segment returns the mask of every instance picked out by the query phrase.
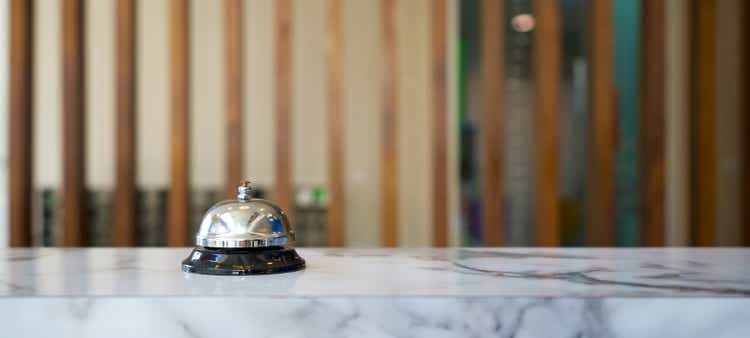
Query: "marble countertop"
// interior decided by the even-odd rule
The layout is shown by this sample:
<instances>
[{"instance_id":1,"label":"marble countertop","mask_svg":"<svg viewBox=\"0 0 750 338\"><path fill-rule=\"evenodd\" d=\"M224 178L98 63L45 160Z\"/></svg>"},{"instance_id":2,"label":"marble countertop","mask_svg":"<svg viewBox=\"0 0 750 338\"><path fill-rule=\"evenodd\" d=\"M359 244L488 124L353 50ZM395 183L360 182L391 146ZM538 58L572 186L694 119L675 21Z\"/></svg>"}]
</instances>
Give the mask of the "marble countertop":
<instances>
[{"instance_id":1,"label":"marble countertop","mask_svg":"<svg viewBox=\"0 0 750 338\"><path fill-rule=\"evenodd\" d=\"M69 337L285 337L417 337L746 337L750 329L750 249L724 248L707 249L677 248L660 249L496 248L401 249L354 249L302 248L297 251L308 261L306 270L284 274L253 276L207 276L181 272L180 263L190 252L190 248L0 249L0 323L4 336Z\"/></svg>"},{"instance_id":2,"label":"marble countertop","mask_svg":"<svg viewBox=\"0 0 750 338\"><path fill-rule=\"evenodd\" d=\"M693 248L614 249L610 248L486 248L410 249L353 249L299 248L298 252L307 260L307 268L303 271L273 275L249 276L208 276L180 272L180 261L190 253L190 248L80 248L72 249L50 248L0 250L0 297L99 297L103 296L158 297L191 296L298 297L398 297L423 296L448 297L581 297L585 298L670 297L750 297L750 249L728 248L699 249Z\"/></svg>"}]
</instances>

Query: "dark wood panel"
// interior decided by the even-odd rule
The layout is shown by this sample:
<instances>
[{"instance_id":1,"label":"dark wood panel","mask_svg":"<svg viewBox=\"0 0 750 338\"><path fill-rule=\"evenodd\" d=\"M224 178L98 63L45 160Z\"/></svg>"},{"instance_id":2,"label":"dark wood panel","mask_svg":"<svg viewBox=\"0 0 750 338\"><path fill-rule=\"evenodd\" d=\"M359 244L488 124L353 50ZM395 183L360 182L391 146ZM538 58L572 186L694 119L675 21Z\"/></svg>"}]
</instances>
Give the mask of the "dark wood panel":
<instances>
[{"instance_id":1,"label":"dark wood panel","mask_svg":"<svg viewBox=\"0 0 750 338\"><path fill-rule=\"evenodd\" d=\"M291 121L290 117L292 93L291 85L292 21L292 5L290 0L277 0L276 5L276 16L275 20L276 34L276 141L276 191L275 198L278 205L289 212L289 217L293 216L292 184Z\"/></svg>"},{"instance_id":2,"label":"dark wood panel","mask_svg":"<svg viewBox=\"0 0 750 338\"><path fill-rule=\"evenodd\" d=\"M534 0L534 9L537 25L534 31L534 43L535 47L534 60L536 93L535 140L535 147L534 156L536 183L535 188L536 244L542 246L560 246L561 238L559 207L559 157L558 153L560 148L559 139L561 80L561 30L560 5L559 1Z\"/></svg>"},{"instance_id":3,"label":"dark wood panel","mask_svg":"<svg viewBox=\"0 0 750 338\"><path fill-rule=\"evenodd\" d=\"M189 186L189 127L189 90L190 86L189 61L189 2L185 0L170 0L170 78L171 93L170 120L170 183L168 201L168 208L167 245L172 246L183 246L188 245Z\"/></svg>"},{"instance_id":4,"label":"dark wood panel","mask_svg":"<svg viewBox=\"0 0 750 338\"><path fill-rule=\"evenodd\" d=\"M116 6L116 33L115 37L116 47L116 129L116 180L113 217L112 245L117 246L132 246L136 244L136 166L135 143L136 134L135 91L135 0L118 0Z\"/></svg>"},{"instance_id":5,"label":"dark wood panel","mask_svg":"<svg viewBox=\"0 0 750 338\"><path fill-rule=\"evenodd\" d=\"M32 101L33 25L33 7L31 1L23 0L10 0L10 44L9 49L10 53L9 120L8 126L9 144L9 181L10 245L14 247L31 246L31 222L32 166Z\"/></svg>"},{"instance_id":6,"label":"dark wood panel","mask_svg":"<svg viewBox=\"0 0 750 338\"><path fill-rule=\"evenodd\" d=\"M398 245L398 181L399 181L397 112L398 102L398 55L396 38L397 34L397 5L396 0L383 0L382 4L381 23L383 38L384 57L383 80L383 117L382 135L381 192L381 202L383 227L382 232L383 245L387 247L394 247Z\"/></svg>"},{"instance_id":7,"label":"dark wood panel","mask_svg":"<svg viewBox=\"0 0 750 338\"><path fill-rule=\"evenodd\" d=\"M225 98L226 109L225 126L225 150L226 172L225 183L227 197L232 198L237 195L237 185L243 178L243 141L242 136L243 116L243 85L242 81L243 69L243 54L242 18L243 8L242 0L224 0L224 17L225 79L226 83Z\"/></svg>"},{"instance_id":8,"label":"dark wood panel","mask_svg":"<svg viewBox=\"0 0 750 338\"><path fill-rule=\"evenodd\" d=\"M744 33L744 54L743 58L744 76L744 112L743 116L744 120L743 139L744 139L743 180L743 202L742 206L743 214L742 223L744 234L744 246L750 246L750 60L750 31L750 2L745 1L743 13Z\"/></svg>"},{"instance_id":9,"label":"dark wood panel","mask_svg":"<svg viewBox=\"0 0 750 338\"><path fill-rule=\"evenodd\" d=\"M663 246L665 242L666 231L665 224L665 205L666 201L665 186L665 79L666 60L665 58L666 34L665 0L641 0L642 11L641 22L641 101L640 105L641 195L641 205L642 219L641 224L642 246Z\"/></svg>"},{"instance_id":10,"label":"dark wood panel","mask_svg":"<svg viewBox=\"0 0 750 338\"><path fill-rule=\"evenodd\" d=\"M614 172L615 126L616 121L613 79L613 31L612 0L590 0L590 44L589 103L590 121L588 166L586 224L586 244L593 246L614 246Z\"/></svg>"},{"instance_id":11,"label":"dark wood panel","mask_svg":"<svg viewBox=\"0 0 750 338\"><path fill-rule=\"evenodd\" d=\"M716 109L716 19L716 0L694 0L692 4L691 40L692 44L691 49L691 95L692 99L691 108L691 207L692 241L693 245L702 246L715 246L716 235L717 160Z\"/></svg>"},{"instance_id":12,"label":"dark wood panel","mask_svg":"<svg viewBox=\"0 0 750 338\"><path fill-rule=\"evenodd\" d=\"M482 111L480 136L482 145L481 158L481 172L480 181L482 186L481 201L482 236L484 245L494 246L503 245L505 238L505 225L503 219L503 185L502 178L503 146L502 142L504 91L504 58L503 51L505 30L504 19L504 1L490 0L481 0L481 29L480 52Z\"/></svg>"},{"instance_id":13,"label":"dark wood panel","mask_svg":"<svg viewBox=\"0 0 750 338\"><path fill-rule=\"evenodd\" d=\"M447 141L447 68L446 45L447 39L446 35L447 29L447 0L434 0L431 2L432 8L432 87L433 111L433 140L432 148L433 170L432 214L433 232L433 245L437 247L444 247L448 245L448 222L449 216L448 207L447 154L448 150Z\"/></svg>"},{"instance_id":14,"label":"dark wood panel","mask_svg":"<svg viewBox=\"0 0 750 338\"><path fill-rule=\"evenodd\" d=\"M61 29L62 37L62 80L63 96L62 117L63 173L62 199L63 241L64 246L83 246L86 242L85 206L85 98L84 9L82 0L63 0L62 5L62 25Z\"/></svg>"},{"instance_id":15,"label":"dark wood panel","mask_svg":"<svg viewBox=\"0 0 750 338\"><path fill-rule=\"evenodd\" d=\"M344 59L343 51L344 35L342 24L343 16L343 4L341 0L328 0L328 46L327 50L328 88L328 178L330 189L330 201L327 216L327 237L329 246L342 246L345 242L344 215L346 206L344 197L343 138L343 117L342 112L343 98L342 94Z\"/></svg>"}]
</instances>

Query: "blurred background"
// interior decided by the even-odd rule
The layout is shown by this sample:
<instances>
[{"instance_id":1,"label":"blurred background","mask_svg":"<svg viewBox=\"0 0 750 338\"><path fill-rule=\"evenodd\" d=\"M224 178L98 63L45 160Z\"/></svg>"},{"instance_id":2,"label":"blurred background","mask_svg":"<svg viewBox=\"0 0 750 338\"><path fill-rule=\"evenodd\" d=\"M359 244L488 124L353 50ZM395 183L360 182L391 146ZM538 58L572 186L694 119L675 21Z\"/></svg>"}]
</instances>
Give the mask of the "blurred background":
<instances>
[{"instance_id":1,"label":"blurred background","mask_svg":"<svg viewBox=\"0 0 750 338\"><path fill-rule=\"evenodd\" d=\"M302 246L431 246L462 245L555 246L750 246L750 146L749 87L750 5L741 0L227 0L1 0L0 11L0 246L188 246L203 213L216 201L232 197L233 186L243 177L253 182L257 196L274 200L289 211Z\"/></svg>"}]
</instances>

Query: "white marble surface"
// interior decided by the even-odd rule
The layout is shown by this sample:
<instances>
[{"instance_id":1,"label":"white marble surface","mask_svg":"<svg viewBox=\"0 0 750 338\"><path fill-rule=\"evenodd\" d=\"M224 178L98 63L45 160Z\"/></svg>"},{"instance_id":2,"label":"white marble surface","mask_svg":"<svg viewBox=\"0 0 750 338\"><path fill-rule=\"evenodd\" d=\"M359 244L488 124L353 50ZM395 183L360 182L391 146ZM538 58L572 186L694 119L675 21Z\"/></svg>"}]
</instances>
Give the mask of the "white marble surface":
<instances>
[{"instance_id":1,"label":"white marble surface","mask_svg":"<svg viewBox=\"0 0 750 338\"><path fill-rule=\"evenodd\" d=\"M162 248L120 249L104 248L72 249L0 249L0 296L68 296L80 297L103 296L252 296L275 297L306 296L425 296L590 297L750 297L750 249L529 249L517 248L427 249L297 249L307 262L306 270L285 274L237 277L188 274L180 271L180 263L190 252L189 248L168 249Z\"/></svg>"},{"instance_id":2,"label":"white marble surface","mask_svg":"<svg viewBox=\"0 0 750 338\"><path fill-rule=\"evenodd\" d=\"M33 336L106 336L213 337L344 337L348 336L461 337L466 336L549 337L705 337L746 337L750 329L750 249L535 249L513 248L427 249L298 249L307 262L307 270L285 274L247 277L194 275L180 272L179 264L191 249L12 249L0 250L0 324L6 333L29 333Z\"/></svg>"}]
</instances>

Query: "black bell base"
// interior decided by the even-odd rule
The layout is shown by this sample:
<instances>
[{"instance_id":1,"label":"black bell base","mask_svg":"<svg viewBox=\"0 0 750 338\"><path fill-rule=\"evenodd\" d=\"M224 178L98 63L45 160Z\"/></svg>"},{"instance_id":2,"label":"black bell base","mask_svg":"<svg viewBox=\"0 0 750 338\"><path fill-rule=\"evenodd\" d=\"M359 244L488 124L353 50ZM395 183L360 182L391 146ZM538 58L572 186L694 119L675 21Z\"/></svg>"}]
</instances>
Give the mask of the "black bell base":
<instances>
[{"instance_id":1,"label":"black bell base","mask_svg":"<svg viewBox=\"0 0 750 338\"><path fill-rule=\"evenodd\" d=\"M263 248L243 248L231 249L200 247L196 247L182 263L182 271L194 273L214 275L246 275L269 274L297 271L305 268L305 260L298 255L294 249L278 246Z\"/></svg>"}]
</instances>

